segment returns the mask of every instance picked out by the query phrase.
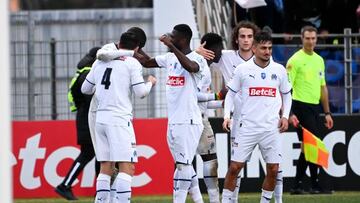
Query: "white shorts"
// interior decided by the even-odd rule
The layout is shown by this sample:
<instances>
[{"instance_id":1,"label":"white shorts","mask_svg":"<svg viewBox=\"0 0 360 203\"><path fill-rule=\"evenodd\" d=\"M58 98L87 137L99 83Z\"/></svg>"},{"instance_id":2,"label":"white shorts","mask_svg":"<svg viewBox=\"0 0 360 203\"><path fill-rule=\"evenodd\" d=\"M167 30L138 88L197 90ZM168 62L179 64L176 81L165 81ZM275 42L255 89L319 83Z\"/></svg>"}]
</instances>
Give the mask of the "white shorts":
<instances>
[{"instance_id":1,"label":"white shorts","mask_svg":"<svg viewBox=\"0 0 360 203\"><path fill-rule=\"evenodd\" d=\"M231 161L241 162L245 163L245 162L250 160L253 151L256 145L258 145L261 152L263 158L266 163L281 163L281 134L277 131L273 131L269 132L262 132L246 133L242 133L236 136L235 140L232 144L231 155Z\"/></svg>"},{"instance_id":2,"label":"white shorts","mask_svg":"<svg viewBox=\"0 0 360 203\"><path fill-rule=\"evenodd\" d=\"M180 163L187 164L191 164L194 158L201 134L203 130L203 124L169 124L168 126L167 137L168 145L175 162Z\"/></svg>"},{"instance_id":3,"label":"white shorts","mask_svg":"<svg viewBox=\"0 0 360 203\"><path fill-rule=\"evenodd\" d=\"M124 162L137 162L136 141L134 132L133 127L130 121L127 126L120 126L108 125L100 123L96 123L96 128L95 126L96 134L95 133L96 140L96 157L98 161Z\"/></svg>"},{"instance_id":4,"label":"white shorts","mask_svg":"<svg viewBox=\"0 0 360 203\"><path fill-rule=\"evenodd\" d=\"M216 153L216 143L214 134L208 118L203 118L203 122L204 128L202 132L198 147L197 148L197 152L199 155L203 155L212 154Z\"/></svg>"},{"instance_id":5,"label":"white shorts","mask_svg":"<svg viewBox=\"0 0 360 203\"><path fill-rule=\"evenodd\" d=\"M237 119L232 118L231 120L230 129L230 134L231 144L234 141L237 134L238 129L239 131L240 125L240 121L241 120Z\"/></svg>"}]
</instances>

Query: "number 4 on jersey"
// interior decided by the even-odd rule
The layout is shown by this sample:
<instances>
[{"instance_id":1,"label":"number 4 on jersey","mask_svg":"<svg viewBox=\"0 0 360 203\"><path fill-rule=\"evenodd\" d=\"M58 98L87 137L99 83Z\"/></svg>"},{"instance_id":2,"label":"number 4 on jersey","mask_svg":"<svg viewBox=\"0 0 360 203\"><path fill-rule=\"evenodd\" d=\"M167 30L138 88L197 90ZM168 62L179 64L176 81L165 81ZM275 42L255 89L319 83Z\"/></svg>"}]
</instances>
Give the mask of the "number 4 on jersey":
<instances>
[{"instance_id":1,"label":"number 4 on jersey","mask_svg":"<svg viewBox=\"0 0 360 203\"><path fill-rule=\"evenodd\" d=\"M112 70L112 68L106 68L106 70L104 72L101 82L101 84L105 86L105 89L109 89L110 83L111 85L110 78Z\"/></svg>"}]
</instances>

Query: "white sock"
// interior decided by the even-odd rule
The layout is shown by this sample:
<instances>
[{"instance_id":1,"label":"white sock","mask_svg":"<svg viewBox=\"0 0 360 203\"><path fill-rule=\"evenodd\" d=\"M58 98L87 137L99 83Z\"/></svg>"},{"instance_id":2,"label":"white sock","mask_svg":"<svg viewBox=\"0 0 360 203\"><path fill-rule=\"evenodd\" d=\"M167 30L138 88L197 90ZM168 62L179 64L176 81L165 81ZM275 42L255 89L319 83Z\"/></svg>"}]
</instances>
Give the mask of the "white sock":
<instances>
[{"instance_id":1,"label":"white sock","mask_svg":"<svg viewBox=\"0 0 360 203\"><path fill-rule=\"evenodd\" d=\"M203 203L203 201L199 186L198 178L195 171L194 170L192 166L192 171L191 184L189 190L189 194L192 200L196 203Z\"/></svg>"},{"instance_id":2,"label":"white sock","mask_svg":"<svg viewBox=\"0 0 360 203\"><path fill-rule=\"evenodd\" d=\"M116 179L116 177L113 181L113 182L110 188L110 203L115 203L116 201L116 181L117 183Z\"/></svg>"},{"instance_id":3,"label":"white sock","mask_svg":"<svg viewBox=\"0 0 360 203\"><path fill-rule=\"evenodd\" d=\"M273 193L273 191L269 191L262 189L261 198L260 203L270 203Z\"/></svg>"},{"instance_id":4,"label":"white sock","mask_svg":"<svg viewBox=\"0 0 360 203\"><path fill-rule=\"evenodd\" d=\"M193 169L192 165L177 164L176 171L175 169L174 176L174 185L173 198L173 202L180 203L185 203L187 194L190 188L190 187L192 180L192 173Z\"/></svg>"},{"instance_id":5,"label":"white sock","mask_svg":"<svg viewBox=\"0 0 360 203\"><path fill-rule=\"evenodd\" d=\"M223 189L222 197L222 201L220 202L225 203L233 203L233 191L231 191L227 189Z\"/></svg>"},{"instance_id":6,"label":"white sock","mask_svg":"<svg viewBox=\"0 0 360 203\"><path fill-rule=\"evenodd\" d=\"M233 192L232 198L233 202L233 203L237 203L238 201L239 193L241 182L241 178L240 174L239 174L236 181L236 186L234 191Z\"/></svg>"},{"instance_id":7,"label":"white sock","mask_svg":"<svg viewBox=\"0 0 360 203\"><path fill-rule=\"evenodd\" d=\"M205 161L203 163L203 172L205 185L206 185L209 197L210 203L219 203L219 190L218 183L217 170L218 166L217 159L213 159L215 160Z\"/></svg>"},{"instance_id":8,"label":"white sock","mask_svg":"<svg viewBox=\"0 0 360 203\"><path fill-rule=\"evenodd\" d=\"M283 177L282 170L279 169L276 179L276 187L275 185L274 195L275 203L282 203L283 187Z\"/></svg>"},{"instance_id":9,"label":"white sock","mask_svg":"<svg viewBox=\"0 0 360 203\"><path fill-rule=\"evenodd\" d=\"M131 195L131 186L132 176L122 172L119 172L116 178L116 203L130 203Z\"/></svg>"},{"instance_id":10,"label":"white sock","mask_svg":"<svg viewBox=\"0 0 360 203\"><path fill-rule=\"evenodd\" d=\"M97 178L96 185L96 192L95 203L109 203L110 201L110 179L111 177L109 175L103 174L100 173Z\"/></svg>"}]
</instances>

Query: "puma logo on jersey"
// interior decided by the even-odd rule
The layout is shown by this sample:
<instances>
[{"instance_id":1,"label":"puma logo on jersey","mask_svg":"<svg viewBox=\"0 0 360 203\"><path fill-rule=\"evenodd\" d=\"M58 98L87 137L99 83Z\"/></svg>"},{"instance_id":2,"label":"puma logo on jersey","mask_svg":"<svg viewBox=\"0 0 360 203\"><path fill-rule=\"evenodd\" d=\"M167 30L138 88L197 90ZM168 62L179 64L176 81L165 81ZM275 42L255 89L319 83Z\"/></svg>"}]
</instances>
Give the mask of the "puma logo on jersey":
<instances>
[{"instance_id":1,"label":"puma logo on jersey","mask_svg":"<svg viewBox=\"0 0 360 203\"><path fill-rule=\"evenodd\" d=\"M249 90L249 95L252 96L258 96L275 97L276 95L276 88L264 87L250 87Z\"/></svg>"},{"instance_id":2,"label":"puma logo on jersey","mask_svg":"<svg viewBox=\"0 0 360 203\"><path fill-rule=\"evenodd\" d=\"M255 79L255 74L251 75L249 73L249 77L250 77L254 79Z\"/></svg>"},{"instance_id":3,"label":"puma logo on jersey","mask_svg":"<svg viewBox=\"0 0 360 203\"><path fill-rule=\"evenodd\" d=\"M183 76L169 76L168 78L167 85L174 86L184 86L185 84L185 77Z\"/></svg>"}]
</instances>

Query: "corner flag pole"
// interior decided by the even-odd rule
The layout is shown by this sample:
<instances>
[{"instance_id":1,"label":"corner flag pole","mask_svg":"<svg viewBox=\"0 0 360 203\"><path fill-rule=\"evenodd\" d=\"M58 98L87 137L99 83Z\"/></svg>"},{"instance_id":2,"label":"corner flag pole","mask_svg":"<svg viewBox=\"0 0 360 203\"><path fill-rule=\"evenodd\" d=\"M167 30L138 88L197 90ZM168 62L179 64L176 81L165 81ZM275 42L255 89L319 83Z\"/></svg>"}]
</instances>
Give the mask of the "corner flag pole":
<instances>
[{"instance_id":1,"label":"corner flag pole","mask_svg":"<svg viewBox=\"0 0 360 203\"><path fill-rule=\"evenodd\" d=\"M0 135L1 139L0 146L0 203L12 203L13 199L12 190L13 190L12 179L11 164L10 160L11 148L11 119L10 108L11 110L10 101L10 58L10 46L9 31L10 33L9 24L9 0L2 0L0 3L0 26L3 31L0 37L0 60L1 64L0 85L0 130L1 128Z\"/></svg>"}]
</instances>

